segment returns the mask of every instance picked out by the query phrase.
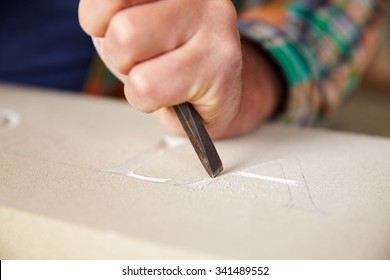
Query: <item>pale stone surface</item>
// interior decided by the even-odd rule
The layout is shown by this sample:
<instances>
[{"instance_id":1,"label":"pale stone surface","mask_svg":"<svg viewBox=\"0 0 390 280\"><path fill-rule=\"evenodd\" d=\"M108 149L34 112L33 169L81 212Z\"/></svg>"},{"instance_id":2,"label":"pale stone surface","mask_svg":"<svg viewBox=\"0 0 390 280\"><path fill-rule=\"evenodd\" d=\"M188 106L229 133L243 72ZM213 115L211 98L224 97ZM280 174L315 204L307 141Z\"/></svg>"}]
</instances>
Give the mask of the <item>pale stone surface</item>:
<instances>
[{"instance_id":1,"label":"pale stone surface","mask_svg":"<svg viewBox=\"0 0 390 280\"><path fill-rule=\"evenodd\" d=\"M158 153L153 153L153 148L158 146L165 133L152 116L136 112L124 102L96 99L2 86L0 90L0 107L9 109L21 115L20 125L12 128L0 127L0 247L0 258L232 258L258 258L277 259L300 258L390 258L390 139L332 132L318 129L306 130L270 124L243 138L215 142L225 167L224 173L215 180L208 179L207 175L188 142L173 148L157 149ZM124 173L134 170L139 176L170 179L164 183L147 181L105 171L121 164Z\"/></svg>"}]
</instances>

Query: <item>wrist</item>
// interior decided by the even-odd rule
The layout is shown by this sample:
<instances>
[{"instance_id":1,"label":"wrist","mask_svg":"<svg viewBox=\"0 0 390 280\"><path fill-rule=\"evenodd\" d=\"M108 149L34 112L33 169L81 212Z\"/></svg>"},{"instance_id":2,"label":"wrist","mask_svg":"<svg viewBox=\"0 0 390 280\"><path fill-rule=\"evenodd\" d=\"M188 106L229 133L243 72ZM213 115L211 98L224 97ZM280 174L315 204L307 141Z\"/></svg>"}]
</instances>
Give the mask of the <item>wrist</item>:
<instances>
[{"instance_id":1,"label":"wrist","mask_svg":"<svg viewBox=\"0 0 390 280\"><path fill-rule=\"evenodd\" d=\"M237 129L236 134L242 134L251 131L261 124L275 116L279 112L281 111L284 105L286 88L284 80L280 72L265 52L257 46L245 40L242 41L243 67L242 78L243 82L241 103L239 111L233 125Z\"/></svg>"},{"instance_id":2,"label":"wrist","mask_svg":"<svg viewBox=\"0 0 390 280\"><path fill-rule=\"evenodd\" d=\"M279 109L283 99L283 95L284 83L280 74L277 70L267 54L259 47L244 39L242 43L243 53L243 63L244 67L243 72L243 76L244 84L243 93L247 100L248 111L252 112L251 116L257 114L257 122L261 123L273 117Z\"/></svg>"}]
</instances>

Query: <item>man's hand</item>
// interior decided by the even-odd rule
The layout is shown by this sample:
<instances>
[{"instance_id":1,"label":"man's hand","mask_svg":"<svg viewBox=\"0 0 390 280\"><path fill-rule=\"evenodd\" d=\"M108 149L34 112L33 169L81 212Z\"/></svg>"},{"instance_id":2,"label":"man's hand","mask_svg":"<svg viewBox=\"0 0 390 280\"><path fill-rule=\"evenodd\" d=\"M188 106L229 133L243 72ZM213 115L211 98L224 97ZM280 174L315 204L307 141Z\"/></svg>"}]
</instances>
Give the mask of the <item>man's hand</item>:
<instances>
[{"instance_id":1,"label":"man's hand","mask_svg":"<svg viewBox=\"0 0 390 280\"><path fill-rule=\"evenodd\" d=\"M143 112L156 112L161 122L175 132L180 133L184 132L171 106L185 102L192 103L203 119L211 136L217 138L236 136L250 131L274 112L277 102L279 88L277 78L271 66L249 45L242 48L237 28L237 14L230 0L81 0L79 8L80 23L84 30L94 38L95 45L104 62L125 83L125 94L130 104Z\"/></svg>"}]
</instances>

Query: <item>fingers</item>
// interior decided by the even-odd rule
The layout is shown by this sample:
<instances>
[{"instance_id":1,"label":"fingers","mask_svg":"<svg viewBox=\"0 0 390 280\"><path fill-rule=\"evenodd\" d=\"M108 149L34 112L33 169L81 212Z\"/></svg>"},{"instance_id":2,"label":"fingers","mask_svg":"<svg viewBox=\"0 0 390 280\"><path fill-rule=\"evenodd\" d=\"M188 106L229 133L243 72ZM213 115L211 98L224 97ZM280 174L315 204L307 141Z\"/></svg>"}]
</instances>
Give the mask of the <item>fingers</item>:
<instances>
[{"instance_id":1,"label":"fingers","mask_svg":"<svg viewBox=\"0 0 390 280\"><path fill-rule=\"evenodd\" d=\"M170 106L194 99L194 94L203 94L207 89L207 81L214 77L205 77L202 71L201 65L202 55L194 50L190 42L185 45L175 50L165 54L136 65L132 69L129 74L125 84L125 93L128 100L133 106L142 111L147 112L152 112L164 106Z\"/></svg>"},{"instance_id":2,"label":"fingers","mask_svg":"<svg viewBox=\"0 0 390 280\"><path fill-rule=\"evenodd\" d=\"M165 108L185 102L189 102L193 104L208 126L209 131L214 137L218 137L236 114L239 106L239 96L241 88L240 70L241 66L240 47L233 44L229 47L223 48L219 47L219 56L214 56L211 60L209 54L209 48L199 49L201 38L195 36L180 48L163 55L136 65L131 69L125 84L125 93L128 100L135 108L145 112L153 112L157 110L160 121L177 133L183 131L172 110ZM220 71L225 71L226 75L220 75ZM226 69L234 69L231 73Z\"/></svg>"},{"instance_id":3,"label":"fingers","mask_svg":"<svg viewBox=\"0 0 390 280\"><path fill-rule=\"evenodd\" d=\"M79 19L81 27L83 28L85 32L92 36L103 37L106 31L110 21L113 16L119 11L128 7L134 6L145 3L159 1L157 0L94 0L80 0L79 7Z\"/></svg>"},{"instance_id":4,"label":"fingers","mask_svg":"<svg viewBox=\"0 0 390 280\"><path fill-rule=\"evenodd\" d=\"M91 0L81 0L79 9L81 25L91 36L104 36L103 51L99 51L106 57L105 61L110 68L121 74L127 74L136 63L144 61L170 51L185 43L196 31L199 20L198 12L199 4L189 4L191 0L171 0L167 1L135 0L103 0L97 5L91 4Z\"/></svg>"},{"instance_id":5,"label":"fingers","mask_svg":"<svg viewBox=\"0 0 390 280\"><path fill-rule=\"evenodd\" d=\"M221 0L215 1L201 0L99 0L99 6L94 0L81 0L79 12L81 24L87 32L95 37L94 42L100 55L107 65L116 75L121 77L125 85L125 93L128 100L134 107L145 112L158 112L160 120L175 131L183 130L170 106L185 102L191 102L204 120L212 137L224 136L240 108L242 85L241 77L242 69L241 47L237 27L236 13L231 0Z\"/></svg>"},{"instance_id":6,"label":"fingers","mask_svg":"<svg viewBox=\"0 0 390 280\"><path fill-rule=\"evenodd\" d=\"M122 10L115 14L111 20L105 35L104 47L104 51L107 55L109 65L123 74L127 74L134 65L138 63L149 59L170 51L185 43L196 32L198 20L196 10L193 5L187 3L194 0L170 0L168 1L159 1Z\"/></svg>"},{"instance_id":7,"label":"fingers","mask_svg":"<svg viewBox=\"0 0 390 280\"><path fill-rule=\"evenodd\" d=\"M183 45L176 49L138 64L132 68L125 83L125 94L131 104L135 107L145 112L152 112L164 106L170 106L188 101L192 103L196 106L207 105L212 108L221 101L223 97L232 91L232 81L240 80L242 62L240 41L235 37L239 36L235 33L229 34L226 27L217 29L217 31L221 38L215 38L211 44L209 34L211 33L206 31L199 32ZM212 110L209 115L213 114Z\"/></svg>"}]
</instances>

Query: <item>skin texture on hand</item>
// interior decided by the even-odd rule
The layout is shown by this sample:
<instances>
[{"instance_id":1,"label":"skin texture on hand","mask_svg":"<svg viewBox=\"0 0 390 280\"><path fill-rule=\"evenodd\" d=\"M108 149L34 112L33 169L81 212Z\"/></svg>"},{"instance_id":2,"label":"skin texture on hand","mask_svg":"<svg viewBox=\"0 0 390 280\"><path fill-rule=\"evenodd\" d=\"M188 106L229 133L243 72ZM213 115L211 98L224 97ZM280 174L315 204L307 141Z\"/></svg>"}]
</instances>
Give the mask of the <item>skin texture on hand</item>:
<instances>
[{"instance_id":1,"label":"skin texture on hand","mask_svg":"<svg viewBox=\"0 0 390 280\"><path fill-rule=\"evenodd\" d=\"M278 103L279 90L278 79L272 67L251 44L242 44L238 33L236 12L230 0L81 0L79 8L80 24L89 35L93 36L95 45L104 62L124 83L126 98L133 107L145 112L155 112L161 122L173 132L185 134L171 106L186 102L192 103L203 119L212 138L234 137L249 132L272 115Z\"/></svg>"}]
</instances>

